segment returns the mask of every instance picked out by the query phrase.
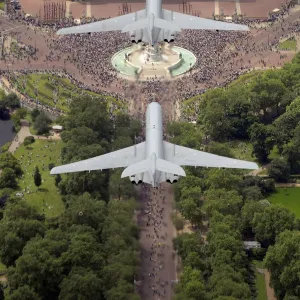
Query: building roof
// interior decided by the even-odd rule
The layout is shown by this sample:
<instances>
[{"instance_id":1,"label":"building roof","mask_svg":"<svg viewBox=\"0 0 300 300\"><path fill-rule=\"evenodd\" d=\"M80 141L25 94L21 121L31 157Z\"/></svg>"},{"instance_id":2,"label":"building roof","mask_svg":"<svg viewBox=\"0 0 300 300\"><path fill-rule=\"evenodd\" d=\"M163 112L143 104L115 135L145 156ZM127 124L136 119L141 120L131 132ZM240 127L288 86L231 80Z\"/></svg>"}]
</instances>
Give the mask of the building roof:
<instances>
[{"instance_id":1,"label":"building roof","mask_svg":"<svg viewBox=\"0 0 300 300\"><path fill-rule=\"evenodd\" d=\"M63 130L63 126L59 125L55 125L51 127L53 128L51 129L56 130Z\"/></svg>"},{"instance_id":2,"label":"building roof","mask_svg":"<svg viewBox=\"0 0 300 300\"><path fill-rule=\"evenodd\" d=\"M259 242L255 241L243 241L244 247L247 250L255 248L261 248L261 244Z\"/></svg>"}]
</instances>

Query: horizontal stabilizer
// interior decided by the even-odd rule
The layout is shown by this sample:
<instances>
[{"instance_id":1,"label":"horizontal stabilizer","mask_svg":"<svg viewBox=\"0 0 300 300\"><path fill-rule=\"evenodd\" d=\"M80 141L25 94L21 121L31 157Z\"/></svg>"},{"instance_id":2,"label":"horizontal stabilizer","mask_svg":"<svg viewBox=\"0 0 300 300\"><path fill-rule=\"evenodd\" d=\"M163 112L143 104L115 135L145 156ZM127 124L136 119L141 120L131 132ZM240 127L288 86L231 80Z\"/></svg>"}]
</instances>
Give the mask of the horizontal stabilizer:
<instances>
[{"instance_id":1,"label":"horizontal stabilizer","mask_svg":"<svg viewBox=\"0 0 300 300\"><path fill-rule=\"evenodd\" d=\"M147 160L143 160L137 163L133 164L129 166L122 172L121 177L122 178L127 177L145 172L149 171L151 167L151 164L149 159L145 159Z\"/></svg>"},{"instance_id":2,"label":"horizontal stabilizer","mask_svg":"<svg viewBox=\"0 0 300 300\"><path fill-rule=\"evenodd\" d=\"M180 167L180 166L165 160L158 158L156 160L156 169L159 171L167 173L174 174L181 176L186 176L186 174L182 167Z\"/></svg>"}]
</instances>

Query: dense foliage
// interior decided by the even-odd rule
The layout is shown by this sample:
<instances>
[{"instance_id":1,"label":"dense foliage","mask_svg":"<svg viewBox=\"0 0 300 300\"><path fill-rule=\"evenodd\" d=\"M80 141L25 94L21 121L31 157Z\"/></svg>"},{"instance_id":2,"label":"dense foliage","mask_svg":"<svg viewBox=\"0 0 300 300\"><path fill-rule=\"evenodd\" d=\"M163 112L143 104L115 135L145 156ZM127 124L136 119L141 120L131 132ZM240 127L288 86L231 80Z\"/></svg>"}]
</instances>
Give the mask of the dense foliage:
<instances>
[{"instance_id":1,"label":"dense foliage","mask_svg":"<svg viewBox=\"0 0 300 300\"><path fill-rule=\"evenodd\" d=\"M139 299L134 290L134 277L137 271L138 231L133 218L135 206L133 186L128 179L120 179L118 172L87 172L56 177L55 183L63 195L65 210L58 218L46 219L25 201L14 197L12 188L16 188L18 178L22 173L19 163L10 153L0 154L0 169L3 169L0 179L0 184L3 189L0 194L1 211L0 230L0 258L8 268L9 293L6 299L13 300L57 299L132 300ZM141 127L140 122L131 119L126 115L119 114L113 121L109 116L105 103L99 103L99 99L86 98L73 100L69 115L62 122L65 130L61 137L65 143L62 152L62 161L66 163L95 156L133 144L134 137L140 133ZM33 179L38 188L43 182L37 167ZM34 111L32 116L36 122L41 114ZM48 168L54 168L52 164Z\"/></svg>"},{"instance_id":2,"label":"dense foliage","mask_svg":"<svg viewBox=\"0 0 300 300\"><path fill-rule=\"evenodd\" d=\"M276 249L276 238L286 230L300 230L299 222L291 212L279 206L269 204L264 199L268 194L275 191L274 180L256 176L245 176L243 172L236 170L232 170L193 168L186 168L188 176L180 179L179 183L175 187L175 193L176 205L182 216L192 224L194 230L191 234L186 233L179 235L174 241L174 246L182 260L182 270L176 290L176 300L191 300L240 299L249 300L256 297L256 293L253 269L251 262L252 258L262 259L268 248L273 251L272 245ZM168 134L175 137L171 141L184 145L189 141L188 136L196 137L193 143L188 145L199 149L203 148L211 153L228 156L233 156L230 148L224 144L216 142L210 142L208 146L202 126L184 123L173 123L168 126ZM283 181L287 180L289 176L288 164L285 159L275 158L269 168L274 178ZM278 296L285 296L285 286L279 278L278 271L272 278L272 283ZM259 250L245 251L243 240L258 240L263 248ZM289 295L298 295L296 286L294 281L286 290ZM266 265L269 269L270 259L267 255ZM208 233L204 235L203 228L208 226ZM277 257L275 253L272 257L275 261ZM262 122L256 126L265 126ZM278 267L272 262L275 270ZM282 265L278 268L282 271Z\"/></svg>"},{"instance_id":3,"label":"dense foliage","mask_svg":"<svg viewBox=\"0 0 300 300\"><path fill-rule=\"evenodd\" d=\"M227 88L218 88L210 90L200 98L198 108L198 122L203 133L209 140L220 141L235 139L250 139L253 146L253 154L259 161L265 162L273 158L275 153L278 156L283 156L288 162L292 173L300 172L299 144L300 96L299 98L300 67L300 54L297 54L294 58L291 63L285 64L282 69L265 71L258 74L247 81L231 85Z\"/></svg>"}]
</instances>

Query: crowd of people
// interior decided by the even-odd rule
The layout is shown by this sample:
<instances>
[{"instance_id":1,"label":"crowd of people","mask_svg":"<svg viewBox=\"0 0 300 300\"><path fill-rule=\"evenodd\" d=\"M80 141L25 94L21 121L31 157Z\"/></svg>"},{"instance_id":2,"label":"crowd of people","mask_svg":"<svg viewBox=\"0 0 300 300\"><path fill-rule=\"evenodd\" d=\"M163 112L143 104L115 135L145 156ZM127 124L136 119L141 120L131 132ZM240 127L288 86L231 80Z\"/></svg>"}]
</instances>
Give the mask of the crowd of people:
<instances>
[{"instance_id":1,"label":"crowd of people","mask_svg":"<svg viewBox=\"0 0 300 300\"><path fill-rule=\"evenodd\" d=\"M36 31L40 29L48 33L44 40L50 52L43 58L46 66L60 66L59 70L51 69L52 74L62 73L70 77L75 84L85 90L91 90L98 93L108 94L120 99L130 99L132 103L140 102L144 104L136 107L137 115L142 115L146 104L153 101L170 102L171 98L174 105L178 101L204 93L208 88L223 86L245 72L252 68L253 62L244 58L247 54L251 53L258 57L265 51L272 50L283 36L299 31L299 23L291 23L286 27L283 16L289 13L289 8L293 5L289 5L280 15L272 16L272 23L281 22L281 29L277 27L276 37L270 43L256 44L248 32L185 30L175 37L176 45L189 49L194 53L197 59L196 65L187 73L174 81L151 79L147 81L130 83L126 80L120 78L111 63L112 54L131 45L127 35L119 32L107 32L87 34L70 35L58 37L53 34L62 26L70 26L71 24L62 23L42 25L35 21L22 15L9 16L10 19L22 22ZM260 23L256 20L242 22L256 29ZM71 76L67 68L71 65L76 71ZM41 71L28 68L24 73ZM261 58L261 67L266 67L266 62ZM37 60L38 50L31 59ZM170 115L176 116L174 112ZM33 98L28 100L35 101Z\"/></svg>"},{"instance_id":2,"label":"crowd of people","mask_svg":"<svg viewBox=\"0 0 300 300\"><path fill-rule=\"evenodd\" d=\"M176 278L175 267L173 270L167 268L166 263L175 259L172 249L172 234L170 234L170 226L168 226L170 216L169 205L167 198L167 189L161 186L157 189L152 189L148 186L143 186L142 190L143 196L143 207L141 211L141 215L139 221L141 229L141 239L145 240L145 244L147 244L148 248L141 248L140 258L143 266L143 270L139 278L143 282L147 282L147 284L142 284L142 289L140 292L144 299L171 299L172 286Z\"/></svg>"},{"instance_id":3,"label":"crowd of people","mask_svg":"<svg viewBox=\"0 0 300 300\"><path fill-rule=\"evenodd\" d=\"M280 39L298 31L299 23L286 24L284 19L281 15L278 20L273 20L274 25L280 23L272 32L277 36L271 42L267 41L260 43L253 41L251 34L244 32L184 30L175 39L176 45L186 48L195 54L197 62L193 69L186 74L175 80L161 80L153 79L143 82L128 81L120 78L111 64L111 55L131 45L127 35L117 32L92 33L91 35L72 35L57 37L52 34L63 25L55 24L43 26L32 19L21 16L9 16L11 21L22 22L35 30L49 31L44 40L49 50L47 54L42 57L44 66L51 66L51 69L45 67L40 69L30 67L14 72L7 70L0 71L0 75L8 79L12 83L16 81L18 76L33 73L49 74L68 78L73 84L82 89L95 92L122 100L129 99L137 118L144 120L146 106L153 101L159 101L167 110L164 114L164 125L169 119L175 119L180 115L190 121L195 121L194 117L182 115L178 102L182 100L204 93L208 88L224 86L253 67L253 62L245 57L250 53L259 58L262 52L271 50L278 43ZM158 299L170 299L172 282L176 279L176 274L168 269L173 256L171 242L172 238L169 225L170 210L167 205L166 194L162 188L155 190L143 187L143 203L141 233L141 238L145 247L141 249L141 257L143 268L141 275L138 279L143 282L141 293L148 299L154 296ZM26 95L22 99L23 106L36 107L53 115L58 115L64 113L56 107L42 103L37 99ZM31 60L41 59L38 44L37 52L32 55ZM245 21L249 26L256 28L260 23L256 21ZM76 69L77 75L67 71L70 64ZM197 111L195 104L191 104L190 110ZM110 118L114 117L114 107L112 107ZM261 67L267 63L262 58ZM79 81L79 77L87 79ZM261 27L260 31L267 30Z\"/></svg>"}]
</instances>

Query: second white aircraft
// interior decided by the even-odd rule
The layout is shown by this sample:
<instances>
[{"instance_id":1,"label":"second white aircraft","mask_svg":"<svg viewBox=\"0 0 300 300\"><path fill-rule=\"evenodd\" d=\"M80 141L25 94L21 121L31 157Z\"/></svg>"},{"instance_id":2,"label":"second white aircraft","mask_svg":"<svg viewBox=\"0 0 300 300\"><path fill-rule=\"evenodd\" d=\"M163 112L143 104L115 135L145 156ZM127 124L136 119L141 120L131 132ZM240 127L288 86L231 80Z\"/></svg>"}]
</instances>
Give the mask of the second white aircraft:
<instances>
[{"instance_id":1,"label":"second white aircraft","mask_svg":"<svg viewBox=\"0 0 300 300\"><path fill-rule=\"evenodd\" d=\"M184 169L180 166L191 166L225 168L254 169L259 169L256 163L224 157L192 149L167 142L163 140L162 108L157 102L153 102L147 107L146 118L146 141L114 152L109 153L89 159L61 166L55 167L51 170L51 174L56 174L107 169L121 168L125 168L120 177L128 177L133 184L146 183L150 184L156 188L160 183L165 182L173 183L177 182L180 176L186 176Z\"/></svg>"},{"instance_id":2,"label":"second white aircraft","mask_svg":"<svg viewBox=\"0 0 300 300\"><path fill-rule=\"evenodd\" d=\"M157 43L164 41L167 42L173 42L175 38L175 34L183 29L220 30L236 30L247 31L249 30L248 26L231 23L217 21L180 13L168 10L162 8L162 0L146 0L146 5L145 9L124 15L88 24L66 28L58 30L57 34L66 34L87 33L109 31L120 31L129 33L131 41L136 43L143 42L151 44L153 46Z\"/></svg>"}]
</instances>

